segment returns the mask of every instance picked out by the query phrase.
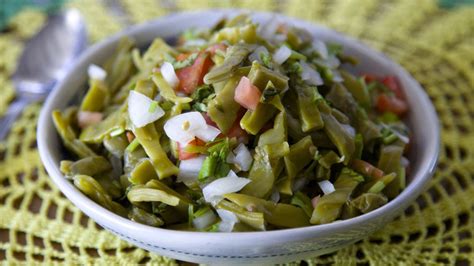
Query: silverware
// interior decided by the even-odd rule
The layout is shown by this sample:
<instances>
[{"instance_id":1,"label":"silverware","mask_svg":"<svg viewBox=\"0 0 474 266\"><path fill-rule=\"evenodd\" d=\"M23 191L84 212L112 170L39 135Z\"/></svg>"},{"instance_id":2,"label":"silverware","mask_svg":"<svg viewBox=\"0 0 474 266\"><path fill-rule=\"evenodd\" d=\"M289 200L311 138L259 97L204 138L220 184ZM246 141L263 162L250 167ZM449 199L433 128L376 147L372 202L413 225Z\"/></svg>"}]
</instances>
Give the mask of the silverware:
<instances>
[{"instance_id":1,"label":"silverware","mask_svg":"<svg viewBox=\"0 0 474 266\"><path fill-rule=\"evenodd\" d=\"M54 86L57 81L63 78L68 68L73 62L76 57L86 48L87 42L86 28L83 20L80 14L77 10L66 10L49 18L46 26L28 42L21 57L16 71L13 76L13 82L15 86L17 96L15 100L9 107L6 114L0 120L0 141L5 138L13 123L28 104L44 100Z\"/></svg>"}]
</instances>

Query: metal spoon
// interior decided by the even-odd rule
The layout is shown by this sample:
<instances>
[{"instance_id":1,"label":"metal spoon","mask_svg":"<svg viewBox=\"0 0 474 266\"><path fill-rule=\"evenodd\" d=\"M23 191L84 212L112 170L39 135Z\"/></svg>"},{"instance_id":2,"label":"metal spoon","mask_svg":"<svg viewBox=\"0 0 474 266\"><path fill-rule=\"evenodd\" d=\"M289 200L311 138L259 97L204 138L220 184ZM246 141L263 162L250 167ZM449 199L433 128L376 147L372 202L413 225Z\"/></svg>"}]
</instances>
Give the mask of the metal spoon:
<instances>
[{"instance_id":1,"label":"metal spoon","mask_svg":"<svg viewBox=\"0 0 474 266\"><path fill-rule=\"evenodd\" d=\"M16 88L17 95L16 99L9 107L6 114L0 120L0 141L5 138L13 123L28 104L44 100L57 81L64 77L66 71L76 57L86 48L87 42L87 38L85 25L80 13L76 10L66 10L49 18L46 26L28 42L21 57L16 71L13 76L13 82Z\"/></svg>"}]
</instances>

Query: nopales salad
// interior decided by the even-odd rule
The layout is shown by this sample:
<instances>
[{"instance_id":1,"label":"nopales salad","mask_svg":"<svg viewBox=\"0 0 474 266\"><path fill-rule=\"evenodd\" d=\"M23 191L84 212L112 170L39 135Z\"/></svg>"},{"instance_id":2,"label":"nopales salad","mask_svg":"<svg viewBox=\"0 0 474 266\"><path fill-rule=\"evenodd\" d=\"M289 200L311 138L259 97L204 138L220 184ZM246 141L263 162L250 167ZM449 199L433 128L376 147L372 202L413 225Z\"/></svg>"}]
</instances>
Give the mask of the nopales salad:
<instances>
[{"instance_id":1,"label":"nopales salad","mask_svg":"<svg viewBox=\"0 0 474 266\"><path fill-rule=\"evenodd\" d=\"M121 40L114 54L101 66L91 65L88 70L89 86L80 104L52 114L57 131L69 155L60 165L61 172L81 191L104 208L137 222L153 226L180 230L229 232L238 231L260 231L323 224L360 215L372 211L398 195L405 186L408 161L404 156L409 143L409 131L401 119L408 110L404 95L395 76L354 75L342 69L345 64L357 64L357 59L344 54L342 45L324 42L301 29L273 22L263 25L253 24L247 16L242 15L221 22L209 29L192 29L185 31L174 46L157 37L143 53L128 39Z\"/></svg>"}]
</instances>

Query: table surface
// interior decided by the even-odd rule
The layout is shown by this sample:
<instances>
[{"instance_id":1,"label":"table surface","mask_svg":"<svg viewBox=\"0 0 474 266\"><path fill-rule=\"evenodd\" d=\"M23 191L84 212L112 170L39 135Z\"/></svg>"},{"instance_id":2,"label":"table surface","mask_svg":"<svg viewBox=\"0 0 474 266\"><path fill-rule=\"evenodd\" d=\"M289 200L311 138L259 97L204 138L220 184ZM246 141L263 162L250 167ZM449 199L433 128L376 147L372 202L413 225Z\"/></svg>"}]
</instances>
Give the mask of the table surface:
<instances>
[{"instance_id":1,"label":"table surface","mask_svg":"<svg viewBox=\"0 0 474 266\"><path fill-rule=\"evenodd\" d=\"M474 8L468 7L449 10L441 9L434 0L415 1L407 0L382 1L368 0L307 1L303 0L220 1L196 0L171 1L167 0L101 0L73 0L66 5L79 9L85 17L91 41L96 42L132 24L144 22L171 12L211 7L237 7L278 12L322 24L360 39L368 45L385 53L406 68L424 87L436 107L441 123L442 146L438 168L426 191L398 218L380 231L357 243L332 254L305 260L308 264L332 264L343 265L366 264L382 265L391 264L447 264L474 265L474 136ZM64 198L45 173L36 148L36 121L41 105L35 104L25 109L6 140L0 143L0 259L13 264L22 262L65 263L126 263L175 264L175 261L137 248L102 229ZM38 10L25 10L15 16L0 34L0 114L4 113L15 94L10 78L25 41L40 29L47 17Z\"/></svg>"}]
</instances>

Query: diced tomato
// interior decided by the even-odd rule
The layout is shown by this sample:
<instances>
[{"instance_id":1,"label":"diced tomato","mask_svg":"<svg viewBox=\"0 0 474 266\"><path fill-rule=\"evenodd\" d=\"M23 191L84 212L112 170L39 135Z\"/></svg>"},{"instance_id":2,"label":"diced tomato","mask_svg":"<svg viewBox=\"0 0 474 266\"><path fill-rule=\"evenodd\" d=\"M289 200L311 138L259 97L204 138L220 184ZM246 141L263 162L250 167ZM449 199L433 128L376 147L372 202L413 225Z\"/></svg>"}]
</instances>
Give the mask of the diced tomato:
<instances>
[{"instance_id":1,"label":"diced tomato","mask_svg":"<svg viewBox=\"0 0 474 266\"><path fill-rule=\"evenodd\" d=\"M240 120L236 120L236 124L235 122L227 134L228 137L232 138L234 137L243 142L246 142L248 135L248 133L240 127Z\"/></svg>"},{"instance_id":2,"label":"diced tomato","mask_svg":"<svg viewBox=\"0 0 474 266\"><path fill-rule=\"evenodd\" d=\"M246 108L246 109L255 110L259 102L261 94L260 90L256 86L252 84L248 78L244 76L241 79L235 90L234 99L234 100L242 106Z\"/></svg>"},{"instance_id":3,"label":"diced tomato","mask_svg":"<svg viewBox=\"0 0 474 266\"><path fill-rule=\"evenodd\" d=\"M207 49L208 53L209 51L211 55L214 55L218 49L219 50L226 51L227 47L228 46L222 43L218 43L213 45L208 48Z\"/></svg>"},{"instance_id":4,"label":"diced tomato","mask_svg":"<svg viewBox=\"0 0 474 266\"><path fill-rule=\"evenodd\" d=\"M407 110L408 108L406 103L402 100L396 97L392 96L392 97L385 94L381 94L377 97L376 104L377 110L380 112L390 112L394 113L399 116L403 115Z\"/></svg>"},{"instance_id":5,"label":"diced tomato","mask_svg":"<svg viewBox=\"0 0 474 266\"><path fill-rule=\"evenodd\" d=\"M195 157L198 155L195 153L190 153L185 151L184 147L180 147L182 146L178 143L178 156L179 160L187 160Z\"/></svg>"},{"instance_id":6,"label":"diced tomato","mask_svg":"<svg viewBox=\"0 0 474 266\"><path fill-rule=\"evenodd\" d=\"M179 91L183 91L189 94L193 93L196 88L203 83L203 78L213 64L212 60L210 58L208 53L200 53L199 55L191 66L188 66L176 71L177 76L180 81L178 88Z\"/></svg>"},{"instance_id":7,"label":"diced tomato","mask_svg":"<svg viewBox=\"0 0 474 266\"><path fill-rule=\"evenodd\" d=\"M240 121L247 111L246 109L241 107L238 111L237 114L236 118L236 122L234 123L239 123L240 125Z\"/></svg>"},{"instance_id":8,"label":"diced tomato","mask_svg":"<svg viewBox=\"0 0 474 266\"><path fill-rule=\"evenodd\" d=\"M281 34L285 34L285 36L288 32L288 28L287 25L283 24L279 24L277 27L276 32Z\"/></svg>"},{"instance_id":9,"label":"diced tomato","mask_svg":"<svg viewBox=\"0 0 474 266\"><path fill-rule=\"evenodd\" d=\"M183 53L179 54L176 58L177 61L182 61L188 58L190 54L188 53Z\"/></svg>"},{"instance_id":10,"label":"diced tomato","mask_svg":"<svg viewBox=\"0 0 474 266\"><path fill-rule=\"evenodd\" d=\"M375 75L369 74L364 74L363 77L365 81L367 84L377 80L377 77Z\"/></svg>"},{"instance_id":11,"label":"diced tomato","mask_svg":"<svg viewBox=\"0 0 474 266\"><path fill-rule=\"evenodd\" d=\"M362 160L357 159L353 159L351 167L352 166L354 170L360 173L365 176L374 178L375 179L380 179L384 176L384 172L378 168L367 162Z\"/></svg>"},{"instance_id":12,"label":"diced tomato","mask_svg":"<svg viewBox=\"0 0 474 266\"><path fill-rule=\"evenodd\" d=\"M376 107L379 112L390 112L394 113L399 116L403 115L407 111L408 107L406 102L405 97L396 77L394 76L386 76L382 78L376 76L371 74L364 74L363 76L366 83L370 83L376 81L381 83L393 92L394 96L385 94L381 94L376 97Z\"/></svg>"},{"instance_id":13,"label":"diced tomato","mask_svg":"<svg viewBox=\"0 0 474 266\"><path fill-rule=\"evenodd\" d=\"M311 203L313 208L317 208L316 207L320 199L320 196L319 195L315 197L312 199L311 198Z\"/></svg>"},{"instance_id":14,"label":"diced tomato","mask_svg":"<svg viewBox=\"0 0 474 266\"><path fill-rule=\"evenodd\" d=\"M191 153L186 151L186 147L190 146L204 146L205 144L205 142L197 138L194 139L194 140L189 143L184 147L180 147L182 146L178 143L177 142L178 150L178 154L179 160L185 160L193 158L197 156L199 154L195 153Z\"/></svg>"},{"instance_id":15,"label":"diced tomato","mask_svg":"<svg viewBox=\"0 0 474 266\"><path fill-rule=\"evenodd\" d=\"M404 95L397 80L395 76L385 76L381 81L382 83L392 91L393 91L396 96L400 99L405 99Z\"/></svg>"},{"instance_id":16,"label":"diced tomato","mask_svg":"<svg viewBox=\"0 0 474 266\"><path fill-rule=\"evenodd\" d=\"M128 142L132 142L135 138L135 136L131 131L127 131L126 134L126 135Z\"/></svg>"}]
</instances>

